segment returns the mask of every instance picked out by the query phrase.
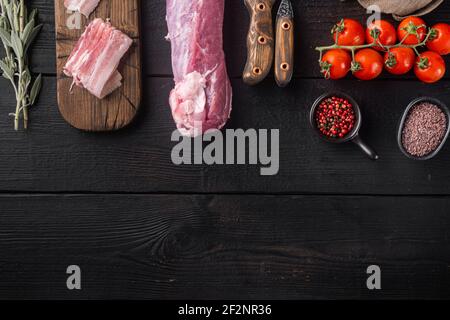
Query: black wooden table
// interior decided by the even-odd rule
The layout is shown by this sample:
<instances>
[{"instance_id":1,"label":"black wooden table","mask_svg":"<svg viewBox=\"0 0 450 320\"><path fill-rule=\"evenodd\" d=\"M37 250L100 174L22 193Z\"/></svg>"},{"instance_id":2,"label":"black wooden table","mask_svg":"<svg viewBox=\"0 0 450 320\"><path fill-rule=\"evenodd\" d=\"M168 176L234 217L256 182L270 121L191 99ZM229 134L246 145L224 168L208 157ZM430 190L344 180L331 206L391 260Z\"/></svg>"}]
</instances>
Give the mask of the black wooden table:
<instances>
[{"instance_id":1,"label":"black wooden table","mask_svg":"<svg viewBox=\"0 0 450 320\"><path fill-rule=\"evenodd\" d=\"M147 299L238 298L300 299L305 298L450 298L450 149L448 145L435 160L415 163L401 155L396 143L396 128L402 111L413 98L426 95L450 102L450 77L434 85L421 84L411 75L401 78L385 74L378 80L365 83L350 78L337 82L322 80L318 70L314 46L329 43L329 29L340 17L365 18L364 10L353 1L342 3L336 0L294 0L297 27L296 78L288 89L278 89L271 78L255 88L246 87L240 78L245 56L245 35L248 23L247 12L241 0L226 0L225 49L234 92L234 108L228 128L253 128L280 129L280 173L275 177L261 177L257 166L174 166L171 160L173 122L167 102L173 83L170 64L170 44L165 41L165 0L142 1L143 55L145 73L143 106L137 120L127 129L112 134L94 134L79 132L65 123L57 111L53 0L28 1L40 10L40 17L45 26L33 50L33 71L44 74L44 84L39 103L31 113L31 126L28 132L14 132L8 113L14 109L13 93L5 79L0 81L0 298L143 298ZM308 110L317 96L332 88L350 93L361 104L365 119L362 134L380 154L381 161L371 162L352 145L335 146L322 143L308 127ZM382 268L382 291L369 291L366 287L366 268L374 263ZM66 287L66 267L78 264L82 270L82 291L69 291ZM425 19L430 23L449 22L450 6L448 2Z\"/></svg>"}]
</instances>

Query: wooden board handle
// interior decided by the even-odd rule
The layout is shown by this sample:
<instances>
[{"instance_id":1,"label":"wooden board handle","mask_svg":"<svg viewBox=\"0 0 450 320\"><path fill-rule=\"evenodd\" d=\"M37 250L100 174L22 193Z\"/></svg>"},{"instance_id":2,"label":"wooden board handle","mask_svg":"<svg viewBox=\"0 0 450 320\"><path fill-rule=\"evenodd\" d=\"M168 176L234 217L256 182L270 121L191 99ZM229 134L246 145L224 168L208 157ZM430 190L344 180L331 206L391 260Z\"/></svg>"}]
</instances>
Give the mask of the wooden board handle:
<instances>
[{"instance_id":1,"label":"wooden board handle","mask_svg":"<svg viewBox=\"0 0 450 320\"><path fill-rule=\"evenodd\" d=\"M294 22L292 13L287 12L283 15L278 14L276 25L275 69L275 79L279 87L286 87L290 82L293 76L294 62Z\"/></svg>"},{"instance_id":2,"label":"wooden board handle","mask_svg":"<svg viewBox=\"0 0 450 320\"><path fill-rule=\"evenodd\" d=\"M273 6L276 0L245 0L245 4L249 12L251 19L250 25L247 38L247 60L243 75L244 82L249 85L255 85L265 79L270 71L273 62L274 52L274 39L273 34L272 11Z\"/></svg>"}]
</instances>

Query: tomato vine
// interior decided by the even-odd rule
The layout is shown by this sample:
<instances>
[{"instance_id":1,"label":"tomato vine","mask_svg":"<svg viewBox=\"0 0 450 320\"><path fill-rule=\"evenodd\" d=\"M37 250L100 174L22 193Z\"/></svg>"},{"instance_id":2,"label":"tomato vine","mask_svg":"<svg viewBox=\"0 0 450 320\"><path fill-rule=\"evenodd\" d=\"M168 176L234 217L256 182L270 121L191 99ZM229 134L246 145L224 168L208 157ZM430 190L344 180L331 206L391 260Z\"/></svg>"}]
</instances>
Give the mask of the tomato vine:
<instances>
[{"instance_id":1,"label":"tomato vine","mask_svg":"<svg viewBox=\"0 0 450 320\"><path fill-rule=\"evenodd\" d=\"M332 28L331 32L334 36L335 41L333 45L316 47L315 50L320 53L319 63L321 68L321 71L327 79L329 77L331 65L327 61L323 61L324 52L335 49L342 49L351 52L352 60L350 71L355 72L361 69L360 65L355 59L356 52L363 49L367 49L371 48L376 49L389 53L393 48L409 48L413 50L417 56L421 57L419 63L419 67L427 64L426 58L422 58L418 48L426 46L427 42L436 37L436 31L432 28L428 29L425 37L422 41L418 31L423 28L427 30L427 25L417 25L412 22L402 29L406 34L400 42L394 45L384 45L379 41L381 33L379 29L372 30L371 34L374 39L372 43L359 45L339 45L339 35L344 31L345 27L344 19L343 19ZM405 40L411 36L416 36L418 40L418 44L404 44ZM395 61L390 60L389 64L395 64Z\"/></svg>"}]
</instances>

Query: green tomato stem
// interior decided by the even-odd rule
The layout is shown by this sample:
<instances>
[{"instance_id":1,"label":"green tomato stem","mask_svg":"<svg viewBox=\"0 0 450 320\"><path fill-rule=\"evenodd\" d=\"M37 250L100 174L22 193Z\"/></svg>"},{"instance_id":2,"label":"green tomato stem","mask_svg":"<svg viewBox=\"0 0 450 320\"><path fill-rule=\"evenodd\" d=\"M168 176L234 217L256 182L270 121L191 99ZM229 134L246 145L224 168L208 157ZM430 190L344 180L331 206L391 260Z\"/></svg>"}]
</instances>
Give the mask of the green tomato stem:
<instances>
[{"instance_id":1,"label":"green tomato stem","mask_svg":"<svg viewBox=\"0 0 450 320\"><path fill-rule=\"evenodd\" d=\"M363 49L368 48L378 47L379 46L376 42L372 42L374 43L369 44L354 46L347 46L339 45L336 43L332 45L328 46L324 46L316 47L315 50L321 52L330 50L335 49L342 49L351 51ZM430 31L422 42L415 45L405 45L403 44L406 39L408 35L399 43L395 45L385 46L381 46L383 48L386 52L392 49L401 47L406 48L417 49L417 48L425 46L427 42L428 42L431 35L431 31Z\"/></svg>"}]
</instances>

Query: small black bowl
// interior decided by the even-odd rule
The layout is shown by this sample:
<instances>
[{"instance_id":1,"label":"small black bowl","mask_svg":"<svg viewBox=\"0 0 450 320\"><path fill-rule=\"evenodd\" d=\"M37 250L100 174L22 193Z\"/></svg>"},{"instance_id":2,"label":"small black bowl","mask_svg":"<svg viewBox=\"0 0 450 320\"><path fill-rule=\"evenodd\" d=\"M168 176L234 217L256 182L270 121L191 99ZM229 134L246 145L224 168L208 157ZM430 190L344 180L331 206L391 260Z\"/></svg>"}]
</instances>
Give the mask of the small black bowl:
<instances>
[{"instance_id":1,"label":"small black bowl","mask_svg":"<svg viewBox=\"0 0 450 320\"><path fill-rule=\"evenodd\" d=\"M359 131L361 127L362 121L362 117L359 105L354 99L346 94L339 92L330 92L324 94L317 99L314 103L311 109L310 116L310 123L314 131L324 140L330 143L334 143L338 144L345 143L350 141L358 145L361 149L370 159L378 161L379 157L375 151L361 139L359 135ZM331 138L324 135L319 129L316 122L316 117L317 109L322 101L334 96L346 99L352 104L356 118L355 125L352 131L342 138Z\"/></svg>"},{"instance_id":2,"label":"small black bowl","mask_svg":"<svg viewBox=\"0 0 450 320\"><path fill-rule=\"evenodd\" d=\"M439 100L434 98L428 97L422 97L414 100L409 104L402 116L399 126L397 138L399 148L405 156L411 159L421 161L429 160L435 157L441 150L445 144L449 136L450 132L450 112L447 106ZM417 105L418 105L424 102L428 102L437 106L443 111L446 116L447 122L447 130L445 135L439 147L429 154L425 156L421 157L417 157L412 155L407 152L403 145L402 139L404 126L412 108Z\"/></svg>"}]
</instances>

